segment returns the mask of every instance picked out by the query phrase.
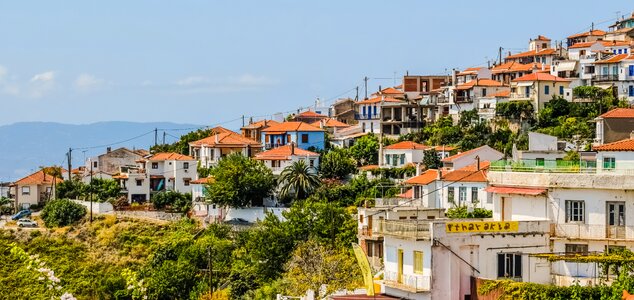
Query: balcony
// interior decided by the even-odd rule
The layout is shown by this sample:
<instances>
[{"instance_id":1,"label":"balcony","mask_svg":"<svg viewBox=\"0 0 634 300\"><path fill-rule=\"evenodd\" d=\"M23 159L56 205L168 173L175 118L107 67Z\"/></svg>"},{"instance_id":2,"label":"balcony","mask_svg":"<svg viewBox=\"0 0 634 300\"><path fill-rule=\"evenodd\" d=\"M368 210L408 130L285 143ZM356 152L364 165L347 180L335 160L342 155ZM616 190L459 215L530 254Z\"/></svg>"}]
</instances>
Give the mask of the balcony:
<instances>
[{"instance_id":1,"label":"balcony","mask_svg":"<svg viewBox=\"0 0 634 300\"><path fill-rule=\"evenodd\" d=\"M425 122L415 121L406 121L401 123L402 128L422 128L425 126Z\"/></svg>"},{"instance_id":2,"label":"balcony","mask_svg":"<svg viewBox=\"0 0 634 300\"><path fill-rule=\"evenodd\" d=\"M609 74L605 75L604 74L600 75L594 75L592 78L592 80L597 82L604 81L618 81L618 74Z\"/></svg>"},{"instance_id":3,"label":"balcony","mask_svg":"<svg viewBox=\"0 0 634 300\"><path fill-rule=\"evenodd\" d=\"M379 114L363 114L355 113L355 119L358 120L372 120L379 119Z\"/></svg>"},{"instance_id":4,"label":"balcony","mask_svg":"<svg viewBox=\"0 0 634 300\"><path fill-rule=\"evenodd\" d=\"M418 275L408 274L400 274L400 277L397 272L385 271L384 275L384 284L389 287L414 293L430 291L431 287L431 276Z\"/></svg>"},{"instance_id":5,"label":"balcony","mask_svg":"<svg viewBox=\"0 0 634 300\"><path fill-rule=\"evenodd\" d=\"M592 225L580 223L568 223L564 224L551 224L551 236L554 238L561 238L587 240L603 240L607 239L618 240L622 240L628 237L634 237L634 227L630 226L620 226L598 225Z\"/></svg>"},{"instance_id":6,"label":"balcony","mask_svg":"<svg viewBox=\"0 0 634 300\"><path fill-rule=\"evenodd\" d=\"M278 147L286 145L283 143L265 143L265 149L268 150L273 149Z\"/></svg>"},{"instance_id":7,"label":"balcony","mask_svg":"<svg viewBox=\"0 0 634 300\"><path fill-rule=\"evenodd\" d=\"M430 229L430 222L423 220L413 220L409 221L399 220L380 220L379 223L379 228L382 234L388 236L392 236L400 238L418 240L430 240L431 236Z\"/></svg>"},{"instance_id":8,"label":"balcony","mask_svg":"<svg viewBox=\"0 0 634 300\"><path fill-rule=\"evenodd\" d=\"M460 95L456 95L455 100L456 103L471 103L472 101L471 97L467 96Z\"/></svg>"},{"instance_id":9,"label":"balcony","mask_svg":"<svg viewBox=\"0 0 634 300\"><path fill-rule=\"evenodd\" d=\"M597 173L596 161L574 161L552 160L526 160L521 160L517 161L509 160L500 160L491 162L490 169L491 171L504 172L523 172L546 173Z\"/></svg>"},{"instance_id":10,"label":"balcony","mask_svg":"<svg viewBox=\"0 0 634 300\"><path fill-rule=\"evenodd\" d=\"M414 199L396 198L376 198L375 201L375 207L383 207L398 206L419 207L423 206L422 199L418 199L412 200Z\"/></svg>"}]
</instances>

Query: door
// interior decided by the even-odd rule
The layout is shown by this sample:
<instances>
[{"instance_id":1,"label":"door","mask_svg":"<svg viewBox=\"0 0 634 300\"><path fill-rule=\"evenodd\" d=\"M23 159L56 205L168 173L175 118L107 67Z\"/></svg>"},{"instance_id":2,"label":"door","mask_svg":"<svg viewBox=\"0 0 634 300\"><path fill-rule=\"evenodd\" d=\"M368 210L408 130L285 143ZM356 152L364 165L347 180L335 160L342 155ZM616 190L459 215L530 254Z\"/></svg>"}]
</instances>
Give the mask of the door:
<instances>
[{"instance_id":1,"label":"door","mask_svg":"<svg viewBox=\"0 0 634 300\"><path fill-rule=\"evenodd\" d=\"M368 220L367 227L368 236L372 236L373 230L373 218L372 216L368 216Z\"/></svg>"},{"instance_id":2,"label":"door","mask_svg":"<svg viewBox=\"0 0 634 300\"><path fill-rule=\"evenodd\" d=\"M612 238L625 239L625 202L607 202L607 232L608 238Z\"/></svg>"},{"instance_id":3,"label":"door","mask_svg":"<svg viewBox=\"0 0 634 300\"><path fill-rule=\"evenodd\" d=\"M501 199L501 208L502 212L501 217L502 221L508 221L512 219L511 216L512 212L511 205L511 198L503 197Z\"/></svg>"},{"instance_id":4,"label":"door","mask_svg":"<svg viewBox=\"0 0 634 300\"><path fill-rule=\"evenodd\" d=\"M397 254L397 264L398 268L397 275L397 282L399 283L403 283L403 251L402 249L398 249Z\"/></svg>"}]
</instances>

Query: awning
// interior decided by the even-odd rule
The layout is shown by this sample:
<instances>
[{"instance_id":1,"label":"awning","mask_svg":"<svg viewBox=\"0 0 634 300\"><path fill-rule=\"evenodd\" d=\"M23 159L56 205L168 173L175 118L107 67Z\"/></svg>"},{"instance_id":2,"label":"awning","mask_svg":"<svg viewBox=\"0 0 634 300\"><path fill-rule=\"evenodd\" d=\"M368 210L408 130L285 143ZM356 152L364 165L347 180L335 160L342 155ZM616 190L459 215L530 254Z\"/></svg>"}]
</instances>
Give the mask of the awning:
<instances>
[{"instance_id":1,"label":"awning","mask_svg":"<svg viewBox=\"0 0 634 300\"><path fill-rule=\"evenodd\" d=\"M510 194L527 195L536 196L541 195L546 193L547 191L546 189L534 188L509 187L500 186L492 186L485 188L485 191L500 194Z\"/></svg>"},{"instance_id":2,"label":"awning","mask_svg":"<svg viewBox=\"0 0 634 300\"><path fill-rule=\"evenodd\" d=\"M574 71L576 68L577 61L566 61L564 62L559 62L557 66L556 65L556 69L559 73L559 71Z\"/></svg>"},{"instance_id":3,"label":"awning","mask_svg":"<svg viewBox=\"0 0 634 300\"><path fill-rule=\"evenodd\" d=\"M517 86L532 86L533 84L533 82L531 81L519 81L521 82L517 82Z\"/></svg>"},{"instance_id":4,"label":"awning","mask_svg":"<svg viewBox=\"0 0 634 300\"><path fill-rule=\"evenodd\" d=\"M164 179L165 177L161 175L150 175L150 178L153 179Z\"/></svg>"}]
</instances>

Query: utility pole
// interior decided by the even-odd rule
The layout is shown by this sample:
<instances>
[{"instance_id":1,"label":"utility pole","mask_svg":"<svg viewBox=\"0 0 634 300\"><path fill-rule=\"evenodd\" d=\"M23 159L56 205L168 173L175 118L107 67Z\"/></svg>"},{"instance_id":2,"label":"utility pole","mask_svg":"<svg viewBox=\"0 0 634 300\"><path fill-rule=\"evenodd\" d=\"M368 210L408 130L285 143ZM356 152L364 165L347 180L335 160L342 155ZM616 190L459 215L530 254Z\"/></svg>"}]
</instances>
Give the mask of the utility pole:
<instances>
[{"instance_id":1,"label":"utility pole","mask_svg":"<svg viewBox=\"0 0 634 300\"><path fill-rule=\"evenodd\" d=\"M242 115L242 127L246 126L245 125L245 117L246 116Z\"/></svg>"},{"instance_id":2,"label":"utility pole","mask_svg":"<svg viewBox=\"0 0 634 300\"><path fill-rule=\"evenodd\" d=\"M158 144L158 128L155 128L154 131L154 142L155 148Z\"/></svg>"},{"instance_id":3,"label":"utility pole","mask_svg":"<svg viewBox=\"0 0 634 300\"><path fill-rule=\"evenodd\" d=\"M207 251L208 249L208 267L209 275L208 280L210 292L210 298L212 298L213 294L212 275L213 266L212 261L212 255L211 246L208 246Z\"/></svg>"},{"instance_id":4,"label":"utility pole","mask_svg":"<svg viewBox=\"0 0 634 300\"><path fill-rule=\"evenodd\" d=\"M72 166L72 148L69 148L67 155L68 167L68 179L71 180Z\"/></svg>"},{"instance_id":5,"label":"utility pole","mask_svg":"<svg viewBox=\"0 0 634 300\"><path fill-rule=\"evenodd\" d=\"M163 132L163 137L162 144L165 145L166 131Z\"/></svg>"},{"instance_id":6,"label":"utility pole","mask_svg":"<svg viewBox=\"0 0 634 300\"><path fill-rule=\"evenodd\" d=\"M359 88L358 86L354 89L356 89L356 92L355 101L358 101L359 97Z\"/></svg>"},{"instance_id":7,"label":"utility pole","mask_svg":"<svg viewBox=\"0 0 634 300\"><path fill-rule=\"evenodd\" d=\"M89 190L90 210L90 223L92 223L93 219L93 164L91 160L89 160L90 164L90 185Z\"/></svg>"},{"instance_id":8,"label":"utility pole","mask_svg":"<svg viewBox=\"0 0 634 300\"><path fill-rule=\"evenodd\" d=\"M365 97L364 99L368 99L367 88L367 84L369 79L366 75L363 80L364 80Z\"/></svg>"},{"instance_id":9,"label":"utility pole","mask_svg":"<svg viewBox=\"0 0 634 300\"><path fill-rule=\"evenodd\" d=\"M498 51L500 52L498 54L499 58L498 56L499 60L498 63L499 65L502 64L502 52L503 48L500 46Z\"/></svg>"}]
</instances>

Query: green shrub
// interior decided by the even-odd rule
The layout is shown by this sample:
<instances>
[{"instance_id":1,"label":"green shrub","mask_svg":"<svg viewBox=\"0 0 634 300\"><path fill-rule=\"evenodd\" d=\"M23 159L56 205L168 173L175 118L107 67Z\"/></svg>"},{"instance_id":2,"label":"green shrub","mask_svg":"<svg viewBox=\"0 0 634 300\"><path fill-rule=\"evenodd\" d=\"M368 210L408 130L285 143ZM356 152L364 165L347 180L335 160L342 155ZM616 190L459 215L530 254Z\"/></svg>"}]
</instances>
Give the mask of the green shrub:
<instances>
[{"instance_id":1,"label":"green shrub","mask_svg":"<svg viewBox=\"0 0 634 300\"><path fill-rule=\"evenodd\" d=\"M47 227L58 227L71 225L82 219L87 214L85 207L70 200L66 199L60 199L48 202L42 211L41 216Z\"/></svg>"}]
</instances>

